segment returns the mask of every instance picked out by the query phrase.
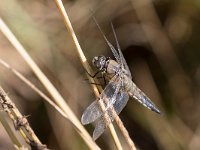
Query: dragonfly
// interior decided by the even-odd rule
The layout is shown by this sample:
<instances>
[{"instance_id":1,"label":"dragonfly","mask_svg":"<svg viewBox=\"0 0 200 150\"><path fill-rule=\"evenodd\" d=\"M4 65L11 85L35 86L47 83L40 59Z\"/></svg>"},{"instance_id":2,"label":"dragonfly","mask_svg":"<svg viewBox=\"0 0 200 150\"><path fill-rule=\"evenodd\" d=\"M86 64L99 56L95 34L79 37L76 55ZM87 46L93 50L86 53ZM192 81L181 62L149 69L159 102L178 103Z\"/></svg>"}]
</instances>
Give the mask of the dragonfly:
<instances>
[{"instance_id":1,"label":"dragonfly","mask_svg":"<svg viewBox=\"0 0 200 150\"><path fill-rule=\"evenodd\" d=\"M101 93L98 99L91 103L85 110L82 115L81 120L82 124L84 125L96 122L95 128L93 132L93 139L95 140L100 137L110 123L114 121L115 117L112 110L114 110L118 116L126 105L130 97L134 98L137 101L147 108L159 114L161 113L154 103L140 90L132 80L132 76L131 75L130 70L127 64L120 48L118 40L112 22L111 25L117 47L116 50L113 45L109 42L96 20L94 19L96 24L103 36L107 44L111 50L116 60L111 59L110 57L106 57L102 55L94 57L92 61L93 64L100 73L108 79L108 83L105 88ZM102 109L99 103L104 104L104 109ZM104 118L106 113L109 119Z\"/></svg>"}]
</instances>

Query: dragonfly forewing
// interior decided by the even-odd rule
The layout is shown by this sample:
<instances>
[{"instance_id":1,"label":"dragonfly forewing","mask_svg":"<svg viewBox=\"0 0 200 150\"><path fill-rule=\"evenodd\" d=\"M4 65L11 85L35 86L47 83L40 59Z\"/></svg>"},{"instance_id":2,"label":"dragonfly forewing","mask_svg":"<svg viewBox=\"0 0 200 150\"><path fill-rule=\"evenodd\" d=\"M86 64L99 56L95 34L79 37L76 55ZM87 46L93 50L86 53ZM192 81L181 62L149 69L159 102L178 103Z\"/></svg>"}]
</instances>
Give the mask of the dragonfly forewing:
<instances>
[{"instance_id":1,"label":"dragonfly forewing","mask_svg":"<svg viewBox=\"0 0 200 150\"><path fill-rule=\"evenodd\" d=\"M97 119L101 116L102 112L100 106L96 100L91 104L91 105L87 107L82 116L81 121L83 125L88 124L95 121Z\"/></svg>"},{"instance_id":2,"label":"dragonfly forewing","mask_svg":"<svg viewBox=\"0 0 200 150\"><path fill-rule=\"evenodd\" d=\"M95 124L95 128L93 132L93 140L94 140L98 139L101 135L101 133L102 135L106 128L106 123L104 119L103 118L99 118L96 125Z\"/></svg>"},{"instance_id":3,"label":"dragonfly forewing","mask_svg":"<svg viewBox=\"0 0 200 150\"><path fill-rule=\"evenodd\" d=\"M93 135L93 139L95 140L104 132L106 128L110 123L114 121L115 117L116 117L114 113L116 113L116 115L119 115L120 113L126 105L129 99L129 95L125 92L121 91L122 92L119 92L116 98L116 102L112 105L114 106L109 107L106 112L102 115L105 115L101 117L97 120L97 123L94 130ZM107 114L108 118L107 120L106 116Z\"/></svg>"},{"instance_id":4,"label":"dragonfly forewing","mask_svg":"<svg viewBox=\"0 0 200 150\"><path fill-rule=\"evenodd\" d=\"M118 57L120 58L116 59L119 64L120 62L121 66L122 64L125 70L126 70L127 74L131 79L132 77L132 76L129 68L122 53L121 49L119 45L118 39L117 38L116 33L114 29L112 22L111 25L114 36L117 46L118 54ZM113 50L116 54L117 52L114 48L112 51L113 53Z\"/></svg>"},{"instance_id":5,"label":"dragonfly forewing","mask_svg":"<svg viewBox=\"0 0 200 150\"><path fill-rule=\"evenodd\" d=\"M88 124L95 121L97 119L101 116L102 116L103 112L103 111L100 106L100 103L103 103L105 107L105 110L109 109L107 108L113 105L112 101L113 102L115 102L116 98L114 101L113 98L116 88L116 85L113 80L111 81L109 83L102 92L98 101L94 101L92 104L87 107L82 116L81 120L82 124ZM122 95L123 97L123 94Z\"/></svg>"}]
</instances>

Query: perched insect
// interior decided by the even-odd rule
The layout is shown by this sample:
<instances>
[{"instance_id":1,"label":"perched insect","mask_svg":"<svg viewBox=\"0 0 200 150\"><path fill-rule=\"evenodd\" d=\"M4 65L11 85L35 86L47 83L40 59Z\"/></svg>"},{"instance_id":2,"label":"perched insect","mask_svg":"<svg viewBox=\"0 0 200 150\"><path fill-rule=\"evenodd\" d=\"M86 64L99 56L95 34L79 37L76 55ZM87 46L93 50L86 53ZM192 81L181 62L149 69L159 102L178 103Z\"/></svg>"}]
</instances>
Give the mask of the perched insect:
<instances>
[{"instance_id":1,"label":"perched insect","mask_svg":"<svg viewBox=\"0 0 200 150\"><path fill-rule=\"evenodd\" d=\"M132 80L132 77L128 66L121 51L113 25L111 24L112 29L117 45L117 51L113 46L110 42L109 42L98 24L95 19L95 21L102 34L104 38L111 50L116 60L113 60L108 57L102 56L104 55L94 57L92 63L93 61L93 64L109 81L105 88L100 95L98 101L94 101L92 104L87 107L82 116L81 120L82 124L88 124L93 122L96 121L97 123L94 130L93 135L93 139L96 140L104 131L110 122L114 120L115 119L113 114L112 111L114 109L117 115L119 114L126 105L129 99L129 96L133 98L149 109L155 112L160 114L159 110L149 98L138 88ZM99 104L100 100L105 105L105 109L103 112ZM109 123L104 117L105 112L108 114L110 121Z\"/></svg>"}]
</instances>

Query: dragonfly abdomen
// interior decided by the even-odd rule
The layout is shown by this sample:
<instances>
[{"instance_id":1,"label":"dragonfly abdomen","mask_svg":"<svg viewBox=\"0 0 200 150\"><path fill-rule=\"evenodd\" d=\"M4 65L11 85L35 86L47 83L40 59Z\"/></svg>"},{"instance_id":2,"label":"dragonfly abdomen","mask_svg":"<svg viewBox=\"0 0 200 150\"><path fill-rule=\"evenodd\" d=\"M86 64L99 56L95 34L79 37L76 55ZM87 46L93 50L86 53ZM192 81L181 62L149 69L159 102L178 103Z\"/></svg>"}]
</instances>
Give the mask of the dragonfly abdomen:
<instances>
[{"instance_id":1,"label":"dragonfly abdomen","mask_svg":"<svg viewBox=\"0 0 200 150\"><path fill-rule=\"evenodd\" d=\"M152 101L139 89L130 78L126 76L124 82L125 80L124 85L124 86L126 90L130 96L131 97L135 99L139 102L144 106L153 111L157 113L160 113L159 109L158 109Z\"/></svg>"}]
</instances>

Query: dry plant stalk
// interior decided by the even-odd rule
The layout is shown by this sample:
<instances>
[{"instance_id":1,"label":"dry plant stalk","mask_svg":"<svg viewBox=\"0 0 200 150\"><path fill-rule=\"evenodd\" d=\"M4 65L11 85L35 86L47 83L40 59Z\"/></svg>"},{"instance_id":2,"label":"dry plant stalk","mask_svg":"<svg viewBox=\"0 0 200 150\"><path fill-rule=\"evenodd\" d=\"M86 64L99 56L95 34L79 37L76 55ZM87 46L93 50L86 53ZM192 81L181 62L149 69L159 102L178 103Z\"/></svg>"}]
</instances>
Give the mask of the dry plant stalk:
<instances>
[{"instance_id":1,"label":"dry plant stalk","mask_svg":"<svg viewBox=\"0 0 200 150\"><path fill-rule=\"evenodd\" d=\"M21 148L23 146L16 136L16 135L9 125L9 124L5 117L3 116L5 115L0 115L0 121L2 125L6 131L14 146L14 147L19 148Z\"/></svg>"},{"instance_id":2,"label":"dry plant stalk","mask_svg":"<svg viewBox=\"0 0 200 150\"><path fill-rule=\"evenodd\" d=\"M59 9L61 14L62 14L65 24L70 34L75 45L80 58L83 65L85 69L88 73L92 73L91 68L88 63L86 58L82 50L77 38L73 29L71 23L63 5L61 0L55 0L57 5ZM116 122L125 138L127 142L132 150L136 150L135 144L134 143L131 139L128 132L124 126L123 123L119 117L113 109L112 112L115 117ZM116 134L116 131L114 130L114 126L110 123L109 126L108 126L112 135L116 145L118 149L122 149L121 143L120 143L118 138ZM96 97L100 97L99 96L98 88L95 86L97 85L92 84L93 89L95 93ZM106 121L110 122L110 119L109 118L107 113L105 113L104 116ZM101 107L102 110L105 110L105 107L103 103L99 103ZM93 78L92 78L88 76L91 83L96 83ZM102 89L99 90L102 91Z\"/></svg>"},{"instance_id":3,"label":"dry plant stalk","mask_svg":"<svg viewBox=\"0 0 200 150\"><path fill-rule=\"evenodd\" d=\"M47 150L47 149L46 145L43 145L35 134L31 127L30 126L26 117L22 115L15 105L5 92L1 86L0 87L0 102L2 106L3 110L4 111L8 114L9 118L13 121L15 129L20 132L22 136L25 140L27 144L29 144L32 149L41 150Z\"/></svg>"},{"instance_id":4,"label":"dry plant stalk","mask_svg":"<svg viewBox=\"0 0 200 150\"><path fill-rule=\"evenodd\" d=\"M0 60L0 64L1 64L8 69L11 69L9 70L13 73L20 79L25 83L38 94L48 103L58 111L58 113L59 113L66 119L70 121L66 115L61 108L57 106L53 101L54 100L52 100L40 90L32 83L27 79L19 72L15 69L11 67L11 66L1 59Z\"/></svg>"},{"instance_id":5,"label":"dry plant stalk","mask_svg":"<svg viewBox=\"0 0 200 150\"><path fill-rule=\"evenodd\" d=\"M29 55L21 44L16 38L0 17L0 29L1 31L7 38L16 49L23 58L27 63L44 86L60 108L64 111L67 116L72 123L76 130L82 138L86 143L90 149L94 149L98 150L100 149L92 139L91 137L82 125L78 119L70 108L67 104L63 98L53 85L47 78L36 64Z\"/></svg>"},{"instance_id":6,"label":"dry plant stalk","mask_svg":"<svg viewBox=\"0 0 200 150\"><path fill-rule=\"evenodd\" d=\"M84 54L79 43L74 31L68 16L63 5L62 1L60 0L55 0L56 3L62 16L64 20L65 25L69 32L76 47L76 49L80 58L81 62L82 62L83 66L87 72L91 74L91 67L90 67ZM122 150L123 149L119 139L117 136L116 132L112 123L109 123L109 128L114 141L116 146L118 150ZM99 97L99 92L97 87L95 86L97 85L92 84L93 89L96 96L97 97ZM88 80L89 79L91 83L95 83L94 79L88 76ZM102 110L106 110L105 109L104 105L100 103L100 108L101 106ZM106 113L105 116L106 121L110 121L107 119L109 118Z\"/></svg>"}]
</instances>

